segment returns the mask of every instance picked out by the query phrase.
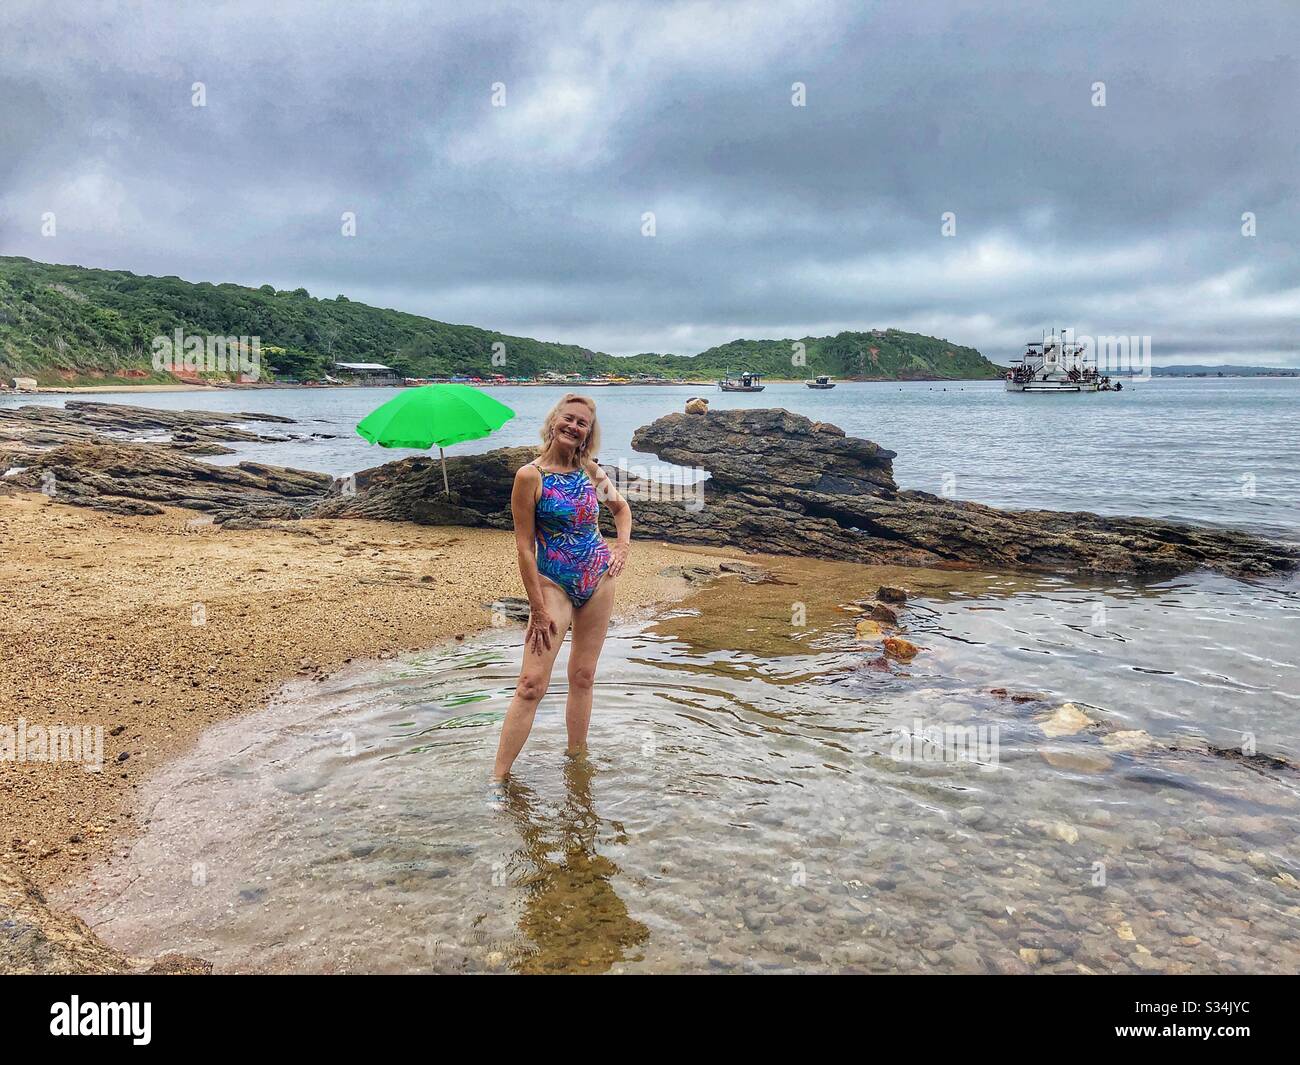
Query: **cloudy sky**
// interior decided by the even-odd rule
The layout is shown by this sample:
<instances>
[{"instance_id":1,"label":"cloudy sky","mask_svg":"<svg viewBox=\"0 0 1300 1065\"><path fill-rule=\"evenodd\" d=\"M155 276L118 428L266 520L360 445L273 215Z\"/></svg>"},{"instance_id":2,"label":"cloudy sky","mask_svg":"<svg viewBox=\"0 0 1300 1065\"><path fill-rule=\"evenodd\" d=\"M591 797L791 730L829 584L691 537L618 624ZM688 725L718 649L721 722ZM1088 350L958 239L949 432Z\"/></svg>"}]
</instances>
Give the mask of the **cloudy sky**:
<instances>
[{"instance_id":1,"label":"cloudy sky","mask_svg":"<svg viewBox=\"0 0 1300 1065\"><path fill-rule=\"evenodd\" d=\"M1300 364L1300 69L1300 3L1182 0L1028 4L1003 2L528 4L427 2L87 3L7 0L0 9L0 252L48 261L308 290L610 352L693 352L736 337L798 337L888 325L946 337L1003 362L1046 325L1071 325L1081 333L1151 335L1156 361ZM43 213L55 212L56 236L41 235ZM347 211L356 213L356 237L341 235ZM1254 214L1256 236L1243 236L1243 212ZM955 234L942 235L943 213L955 214Z\"/></svg>"}]
</instances>

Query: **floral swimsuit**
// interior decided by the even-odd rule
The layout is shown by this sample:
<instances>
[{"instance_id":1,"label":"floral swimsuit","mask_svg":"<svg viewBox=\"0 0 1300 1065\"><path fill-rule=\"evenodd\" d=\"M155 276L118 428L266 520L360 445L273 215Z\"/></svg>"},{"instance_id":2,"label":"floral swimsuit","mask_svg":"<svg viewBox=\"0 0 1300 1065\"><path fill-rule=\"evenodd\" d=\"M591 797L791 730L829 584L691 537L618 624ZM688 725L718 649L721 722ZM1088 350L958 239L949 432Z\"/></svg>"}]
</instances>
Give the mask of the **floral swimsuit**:
<instances>
[{"instance_id":1,"label":"floral swimsuit","mask_svg":"<svg viewBox=\"0 0 1300 1065\"><path fill-rule=\"evenodd\" d=\"M584 469L563 473L548 472L534 461L542 476L542 490L536 506L535 532L537 565L541 575L559 585L567 594L575 609L582 607L590 599L611 562L611 553L598 529L599 503L594 485Z\"/></svg>"}]
</instances>

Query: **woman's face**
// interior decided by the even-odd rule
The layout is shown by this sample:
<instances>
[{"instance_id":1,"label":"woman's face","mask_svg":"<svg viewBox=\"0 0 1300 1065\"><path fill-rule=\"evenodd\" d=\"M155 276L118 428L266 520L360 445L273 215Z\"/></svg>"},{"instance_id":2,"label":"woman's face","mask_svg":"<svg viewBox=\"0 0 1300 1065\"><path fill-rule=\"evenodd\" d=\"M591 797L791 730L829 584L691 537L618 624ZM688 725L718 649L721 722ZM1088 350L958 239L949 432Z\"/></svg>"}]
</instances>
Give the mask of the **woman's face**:
<instances>
[{"instance_id":1,"label":"woman's face","mask_svg":"<svg viewBox=\"0 0 1300 1065\"><path fill-rule=\"evenodd\" d=\"M593 417L590 410L585 404L577 402L569 402L562 407L555 418L553 429L557 440L576 449L585 442L590 432Z\"/></svg>"}]
</instances>

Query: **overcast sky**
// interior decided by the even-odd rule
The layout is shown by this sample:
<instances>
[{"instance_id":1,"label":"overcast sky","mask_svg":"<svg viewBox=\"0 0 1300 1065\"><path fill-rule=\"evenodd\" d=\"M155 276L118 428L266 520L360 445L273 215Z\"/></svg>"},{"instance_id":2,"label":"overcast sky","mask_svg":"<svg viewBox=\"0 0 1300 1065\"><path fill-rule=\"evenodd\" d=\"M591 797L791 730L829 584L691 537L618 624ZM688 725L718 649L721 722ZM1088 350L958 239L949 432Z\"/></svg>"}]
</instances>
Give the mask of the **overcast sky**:
<instances>
[{"instance_id":1,"label":"overcast sky","mask_svg":"<svg viewBox=\"0 0 1300 1065\"><path fill-rule=\"evenodd\" d=\"M71 3L7 0L0 7L0 254L187 278L294 288L611 352L694 352L734 338L799 337L889 325L945 337L1004 362L1047 325L1073 325L1080 333L1150 335L1156 360L1300 365L1300 70L1300 2L976 3L499 4L485 3ZM41 236L42 213L55 212L56 236ZM341 235L345 211L356 212L356 237ZM1254 212L1257 236L1242 236L1243 212ZM956 214L956 234L941 235L943 213ZM795 82L806 85L806 106L792 106ZM193 83L203 82L207 106L193 106ZM642 235L644 213L654 212L655 236Z\"/></svg>"}]
</instances>

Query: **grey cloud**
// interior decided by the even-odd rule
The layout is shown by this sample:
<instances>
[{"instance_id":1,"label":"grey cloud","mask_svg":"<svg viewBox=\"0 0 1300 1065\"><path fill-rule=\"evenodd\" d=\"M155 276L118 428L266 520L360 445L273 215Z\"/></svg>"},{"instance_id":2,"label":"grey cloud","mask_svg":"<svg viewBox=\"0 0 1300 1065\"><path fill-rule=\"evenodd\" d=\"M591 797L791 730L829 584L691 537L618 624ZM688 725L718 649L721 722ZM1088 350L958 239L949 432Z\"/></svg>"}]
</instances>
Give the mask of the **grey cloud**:
<instances>
[{"instance_id":1,"label":"grey cloud","mask_svg":"<svg viewBox=\"0 0 1300 1065\"><path fill-rule=\"evenodd\" d=\"M1082 332L1152 334L1159 361L1300 362L1295 175L1300 168L1294 101L1300 9L1289 2L1198 6L1167 3L973 7L955 2L911 5L807 4L482 5L422 4L106 4L63 13L22 1L0 11L0 251L45 260L336 293L432 316L616 351L692 351L739 336L796 336L887 324L938 332L999 358L1045 324L1074 324ZM40 211L58 212L60 236L39 237ZM339 237L341 211L358 212L359 237ZM190 107L190 84L205 81L209 106ZM1257 213L1259 236L1240 236L1241 212ZM957 213L957 237L940 237L941 212ZM792 82L807 83L808 107L790 106ZM641 212L656 212L658 236L640 236ZM490 86L505 82L508 107L491 108ZM1107 107L1090 106L1094 81L1106 82Z\"/></svg>"}]
</instances>

